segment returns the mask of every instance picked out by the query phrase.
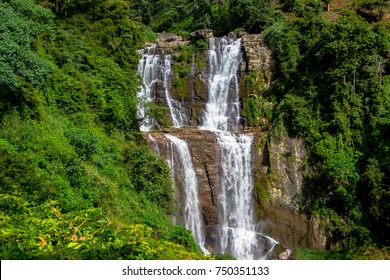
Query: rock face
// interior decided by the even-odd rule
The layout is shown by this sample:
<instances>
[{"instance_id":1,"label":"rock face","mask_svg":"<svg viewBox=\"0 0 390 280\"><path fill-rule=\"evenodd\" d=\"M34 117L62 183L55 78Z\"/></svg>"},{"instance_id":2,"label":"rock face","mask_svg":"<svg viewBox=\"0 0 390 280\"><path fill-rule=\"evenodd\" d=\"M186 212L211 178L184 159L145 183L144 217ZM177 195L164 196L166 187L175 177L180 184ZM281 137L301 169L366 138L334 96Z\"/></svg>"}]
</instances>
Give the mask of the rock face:
<instances>
[{"instance_id":1,"label":"rock face","mask_svg":"<svg viewBox=\"0 0 390 280\"><path fill-rule=\"evenodd\" d=\"M185 46L189 45L190 41L188 41L184 40L182 36L178 36L174 34L168 33L161 33L160 32L159 37L157 40L157 47L159 48L173 50L171 49L176 48L180 46Z\"/></svg>"},{"instance_id":2,"label":"rock face","mask_svg":"<svg viewBox=\"0 0 390 280\"><path fill-rule=\"evenodd\" d=\"M274 66L275 62L273 61L271 52L269 48L265 45L264 38L259 34L243 34L242 37L242 46L248 62L248 71L257 70L261 71L266 72L270 79L271 77L271 70Z\"/></svg>"},{"instance_id":3,"label":"rock face","mask_svg":"<svg viewBox=\"0 0 390 280\"><path fill-rule=\"evenodd\" d=\"M278 138L274 136L269 136L267 132L256 132L255 171L257 194L257 199L259 207L259 215L264 222L263 227L264 233L280 241L281 244L290 249L295 249L296 247L315 248L324 248L326 242L324 230L320 225L320 219L315 217L309 217L299 212L300 208L299 205L302 189L304 185L304 175L305 171L303 165L306 155L304 143L301 139L291 138L286 134Z\"/></svg>"},{"instance_id":4,"label":"rock face","mask_svg":"<svg viewBox=\"0 0 390 280\"><path fill-rule=\"evenodd\" d=\"M246 61L245 66L245 73L253 72L254 73L258 83L260 83L264 89L269 89L272 79L272 70L275 65L275 61L273 60L271 51L266 45L263 37L259 34L243 34L242 37L242 45Z\"/></svg>"},{"instance_id":5,"label":"rock face","mask_svg":"<svg viewBox=\"0 0 390 280\"><path fill-rule=\"evenodd\" d=\"M197 30L191 33L190 34L191 37L196 39L200 39L200 38L204 39L208 39L214 36L213 34L213 30L211 29L199 29L201 30Z\"/></svg>"},{"instance_id":6,"label":"rock face","mask_svg":"<svg viewBox=\"0 0 390 280\"><path fill-rule=\"evenodd\" d=\"M270 181L270 197L276 207L279 207L290 211L291 212L296 212L299 210L298 201L297 201L303 185L303 174L300 169L301 169L305 156L304 142L302 140L288 137L288 135L285 135L282 140L277 140L275 136L272 136L269 142L269 156L270 168L275 179Z\"/></svg>"},{"instance_id":7,"label":"rock face","mask_svg":"<svg viewBox=\"0 0 390 280\"><path fill-rule=\"evenodd\" d=\"M201 125L203 113L208 96L208 87L207 80L208 70L207 51L202 51L195 56L193 55L191 64L183 66L189 68L188 73L185 77L181 78L179 73L173 73L172 81L171 94L175 99L180 101L182 105L186 108L189 113L190 126L197 126ZM180 68L184 65L179 64Z\"/></svg>"}]
</instances>

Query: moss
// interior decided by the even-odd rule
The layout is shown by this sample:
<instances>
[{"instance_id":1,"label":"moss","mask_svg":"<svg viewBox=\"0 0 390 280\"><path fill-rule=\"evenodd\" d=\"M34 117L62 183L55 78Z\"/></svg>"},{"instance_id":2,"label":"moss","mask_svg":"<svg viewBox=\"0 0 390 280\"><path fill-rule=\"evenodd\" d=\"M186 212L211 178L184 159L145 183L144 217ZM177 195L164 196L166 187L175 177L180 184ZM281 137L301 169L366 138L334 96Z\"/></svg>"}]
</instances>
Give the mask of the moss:
<instances>
[{"instance_id":1,"label":"moss","mask_svg":"<svg viewBox=\"0 0 390 280\"><path fill-rule=\"evenodd\" d=\"M197 64L197 69L203 69L206 65L206 56L203 52L201 53L197 53L197 55L195 56L196 66Z\"/></svg>"},{"instance_id":2,"label":"moss","mask_svg":"<svg viewBox=\"0 0 390 280\"><path fill-rule=\"evenodd\" d=\"M200 51L207 50L208 48L208 43L207 39L198 39L193 42L193 43L197 50Z\"/></svg>"},{"instance_id":3,"label":"moss","mask_svg":"<svg viewBox=\"0 0 390 280\"><path fill-rule=\"evenodd\" d=\"M250 90L251 94L254 94L261 97L267 88L266 81L265 83L264 75L260 72L262 71L250 71L246 77L245 82L245 86Z\"/></svg>"},{"instance_id":4,"label":"moss","mask_svg":"<svg viewBox=\"0 0 390 280\"><path fill-rule=\"evenodd\" d=\"M270 196L269 191L268 193L267 187L263 185L263 184L259 182L255 182L255 188L260 197L266 200L269 200Z\"/></svg>"},{"instance_id":5,"label":"moss","mask_svg":"<svg viewBox=\"0 0 390 280\"><path fill-rule=\"evenodd\" d=\"M290 151L286 152L283 152L281 155L282 160L283 159L287 159L289 161L294 161L296 159L294 154Z\"/></svg>"},{"instance_id":6,"label":"moss","mask_svg":"<svg viewBox=\"0 0 390 280\"><path fill-rule=\"evenodd\" d=\"M260 97L249 97L244 100L243 105L242 115L247 118L250 125L255 127L258 126L267 126L268 120L272 120L272 110L273 106L271 102L269 102L265 99Z\"/></svg>"},{"instance_id":7,"label":"moss","mask_svg":"<svg viewBox=\"0 0 390 280\"><path fill-rule=\"evenodd\" d=\"M182 62L183 63L176 63L173 65L173 69L176 76L177 75L181 78L183 78L188 77L188 76L190 72L190 65Z\"/></svg>"},{"instance_id":8,"label":"moss","mask_svg":"<svg viewBox=\"0 0 390 280\"><path fill-rule=\"evenodd\" d=\"M173 80L172 85L173 88L177 95L177 97L181 98L185 98L187 95L188 89L188 85L186 81L182 78L177 78Z\"/></svg>"}]
</instances>

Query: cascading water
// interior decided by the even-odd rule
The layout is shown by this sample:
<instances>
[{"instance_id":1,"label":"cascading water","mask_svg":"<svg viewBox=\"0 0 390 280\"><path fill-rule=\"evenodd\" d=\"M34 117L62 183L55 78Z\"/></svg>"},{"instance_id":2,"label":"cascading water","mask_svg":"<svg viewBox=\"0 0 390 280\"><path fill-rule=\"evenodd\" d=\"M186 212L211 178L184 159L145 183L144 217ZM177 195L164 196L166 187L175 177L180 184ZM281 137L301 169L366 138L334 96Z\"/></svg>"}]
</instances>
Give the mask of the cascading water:
<instances>
[{"instance_id":1,"label":"cascading water","mask_svg":"<svg viewBox=\"0 0 390 280\"><path fill-rule=\"evenodd\" d=\"M169 109L173 127L180 127L188 123L187 117L186 117L183 106L177 101L171 98L169 89L171 71L171 55L165 55L165 60L164 64L165 66L164 77L163 75L164 80L165 96Z\"/></svg>"},{"instance_id":2,"label":"cascading water","mask_svg":"<svg viewBox=\"0 0 390 280\"><path fill-rule=\"evenodd\" d=\"M200 129L214 132L217 138L221 157L219 180L220 193L218 199L218 231L217 246L211 245L219 253L228 253L239 259L259 259L268 257L278 242L260 232L256 226L255 204L253 198L252 149L253 136L249 134L237 134L241 127L238 79L237 75L242 57L240 39L210 38L208 57L209 65L208 86L208 100ZM170 142L165 158L172 171L172 175L176 180L175 188L182 196L183 224L192 232L194 237L204 252L209 253L205 248L205 228L198 193L198 183L191 156L187 143L173 135L168 134L164 135ZM165 55L164 60L160 59L161 55L155 55L155 46L151 46L140 61L138 72L143 79L144 87L140 91L138 96L152 102L151 92L156 86L158 79L162 80L164 84L166 102L169 108L173 126L179 127L188 124L188 120L180 103L172 99L169 93L169 83L171 72L171 55ZM139 109L139 115L144 121L141 126L141 131L150 131L157 122L146 116L145 110ZM154 142L154 138L149 135L149 139ZM156 150L160 153L158 144Z\"/></svg>"},{"instance_id":3,"label":"cascading water","mask_svg":"<svg viewBox=\"0 0 390 280\"><path fill-rule=\"evenodd\" d=\"M259 238L265 239L263 234L256 232L255 214L254 215L252 160L252 135L241 135L237 136L228 131L238 131L240 123L240 108L238 94L238 79L237 74L242 57L240 39L231 41L224 38L211 38L209 42L210 49L209 53L210 73L208 81L209 91L209 97L204 117L203 129L215 131L221 151L221 177L220 181L221 193L219 197L219 214L218 218L220 229L220 252L232 254L236 259L259 259L265 256L260 244L264 244ZM277 243L271 242L271 248Z\"/></svg>"},{"instance_id":4,"label":"cascading water","mask_svg":"<svg viewBox=\"0 0 390 280\"><path fill-rule=\"evenodd\" d=\"M208 79L209 93L208 100L203 121L203 125L202 129L214 131L218 130L227 131L237 131L239 127L240 115L240 107L238 95L238 84L237 71L242 57L241 50L241 39L230 42L224 38L210 38L208 55L209 59L210 71Z\"/></svg>"},{"instance_id":5,"label":"cascading water","mask_svg":"<svg viewBox=\"0 0 390 280\"><path fill-rule=\"evenodd\" d=\"M139 62L137 71L138 75L142 78L142 85L139 90L137 94L138 99L144 104L139 104L137 114L142 121L140 126L140 130L145 132L150 131L153 126L155 122L151 117L147 115L146 110L147 103L152 102L153 100L152 91L154 87L158 77L159 61L159 57L155 54L155 50L156 44L144 50L139 51L143 56Z\"/></svg>"},{"instance_id":6,"label":"cascading water","mask_svg":"<svg viewBox=\"0 0 390 280\"><path fill-rule=\"evenodd\" d=\"M171 55L156 54L156 45L151 45L153 46L140 51L142 57L138 65L137 73L142 79L143 86L139 90L137 94L138 99L143 103L138 106L138 116L141 120L140 131L149 132L157 123L157 121L147 114L147 110L148 104L152 103L155 97L152 93L157 86L159 80L163 82L163 86L165 90L165 98L169 108L172 126L179 127L187 124L188 122L183 106L178 102L171 98L169 88L170 90L171 62Z\"/></svg>"},{"instance_id":7,"label":"cascading water","mask_svg":"<svg viewBox=\"0 0 390 280\"><path fill-rule=\"evenodd\" d=\"M204 248L205 236L203 226L203 222L198 194L198 183L192 160L188 146L186 142L172 135L168 134L165 137L170 140L178 154L178 160L174 161L174 156L172 156L173 160L170 164L174 164L176 174L181 177L179 179L183 186L184 206L184 215L183 215L185 227L191 231L195 239L201 248L203 252L207 254L209 252Z\"/></svg>"},{"instance_id":8,"label":"cascading water","mask_svg":"<svg viewBox=\"0 0 390 280\"><path fill-rule=\"evenodd\" d=\"M222 132L218 134L218 140L221 151L221 165L222 173L221 180L222 192L219 198L220 208L219 214L220 232L220 240L221 252L233 254L237 259L254 259L257 244L254 220L252 191L253 181L251 165L252 135L233 136L232 134Z\"/></svg>"}]
</instances>

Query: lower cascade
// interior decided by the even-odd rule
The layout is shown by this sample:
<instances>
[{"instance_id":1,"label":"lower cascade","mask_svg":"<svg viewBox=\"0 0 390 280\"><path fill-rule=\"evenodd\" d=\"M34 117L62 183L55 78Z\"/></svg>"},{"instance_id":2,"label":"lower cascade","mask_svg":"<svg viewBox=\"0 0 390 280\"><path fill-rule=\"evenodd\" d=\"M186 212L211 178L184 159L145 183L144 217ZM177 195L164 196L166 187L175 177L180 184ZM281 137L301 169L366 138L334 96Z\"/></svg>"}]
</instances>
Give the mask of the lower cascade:
<instances>
[{"instance_id":1,"label":"lower cascade","mask_svg":"<svg viewBox=\"0 0 390 280\"><path fill-rule=\"evenodd\" d=\"M184 215L183 215L185 227L191 231L195 239L201 248L203 252L207 254L208 252L204 247L204 232L201 212L198 194L198 184L190 153L188 146L186 142L172 135L168 134L164 136L170 140L175 149L171 149L172 159L170 164L172 169L177 170L178 175L183 186L184 208ZM174 155L174 150L178 153L178 158L176 161Z\"/></svg>"},{"instance_id":2,"label":"lower cascade","mask_svg":"<svg viewBox=\"0 0 390 280\"><path fill-rule=\"evenodd\" d=\"M220 244L222 253L229 253L239 259L254 259L257 245L255 230L253 207L254 203L252 197L253 179L251 167L252 145L252 135L245 135L235 136L228 132L221 132L217 134L219 145L221 149L221 168L222 172L221 180L222 192L219 198Z\"/></svg>"},{"instance_id":3,"label":"lower cascade","mask_svg":"<svg viewBox=\"0 0 390 280\"><path fill-rule=\"evenodd\" d=\"M189 229L202 250L206 255L210 251L222 254L229 254L238 259L261 259L270 257L274 248L279 242L261 233L261 227L255 208L252 157L253 135L240 132L240 119L238 89L238 77L239 65L242 59L241 40L236 40L224 38L209 38L208 60L210 65L208 83L208 100L204 109L203 125L198 128L197 133L192 127L192 133L197 137L206 134L214 139L214 147L216 171L211 175L201 170L203 166L199 166L199 152L203 153L202 149L189 146L190 136L181 137L180 131L185 131L191 128L183 127L170 134L154 133L149 133L147 139L154 151L165 158L171 170L176 194L180 208L180 213L174 220ZM173 100L167 91L166 96L173 127L180 127L184 122L176 122L178 118L171 106ZM201 174L214 186L212 190L199 186L198 178ZM165 88L168 92L168 79L164 78ZM193 158L197 158L198 166L194 167ZM170 71L170 62L165 62L166 68ZM150 132L151 127L144 131Z\"/></svg>"}]
</instances>

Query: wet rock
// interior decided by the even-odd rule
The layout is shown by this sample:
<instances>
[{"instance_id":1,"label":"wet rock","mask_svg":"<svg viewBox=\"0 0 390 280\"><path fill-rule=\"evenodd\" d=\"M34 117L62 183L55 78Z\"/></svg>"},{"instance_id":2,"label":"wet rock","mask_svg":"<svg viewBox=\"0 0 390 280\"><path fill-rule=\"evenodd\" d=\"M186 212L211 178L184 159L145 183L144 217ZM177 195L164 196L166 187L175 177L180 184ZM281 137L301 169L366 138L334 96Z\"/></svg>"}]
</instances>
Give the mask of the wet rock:
<instances>
[{"instance_id":1,"label":"wet rock","mask_svg":"<svg viewBox=\"0 0 390 280\"><path fill-rule=\"evenodd\" d=\"M291 253L292 253L290 249L289 251L287 248L287 250L279 254L278 255L278 259L281 260L286 260L290 259Z\"/></svg>"},{"instance_id":2,"label":"wet rock","mask_svg":"<svg viewBox=\"0 0 390 280\"><path fill-rule=\"evenodd\" d=\"M235 39L239 36L238 35L236 32L232 31L228 33L228 38Z\"/></svg>"}]
</instances>

